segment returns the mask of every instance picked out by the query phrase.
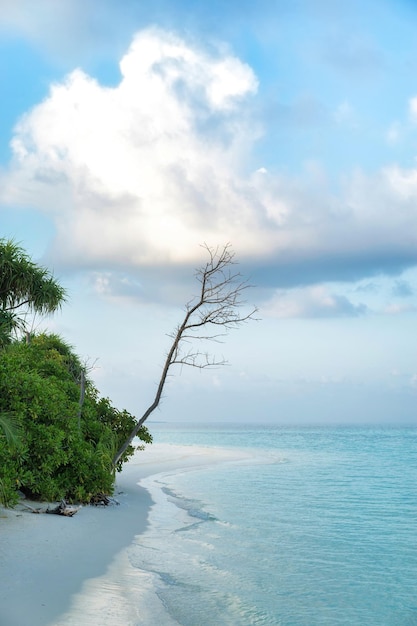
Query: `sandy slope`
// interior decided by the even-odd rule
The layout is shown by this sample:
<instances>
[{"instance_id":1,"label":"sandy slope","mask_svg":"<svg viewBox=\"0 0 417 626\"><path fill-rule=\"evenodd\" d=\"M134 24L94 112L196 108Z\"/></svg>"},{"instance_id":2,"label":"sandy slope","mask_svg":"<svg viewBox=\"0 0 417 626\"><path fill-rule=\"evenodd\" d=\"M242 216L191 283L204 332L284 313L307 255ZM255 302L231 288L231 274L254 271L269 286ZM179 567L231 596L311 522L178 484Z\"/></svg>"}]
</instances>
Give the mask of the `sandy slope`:
<instances>
[{"instance_id":1,"label":"sandy slope","mask_svg":"<svg viewBox=\"0 0 417 626\"><path fill-rule=\"evenodd\" d=\"M20 506L13 510L0 509L0 626L52 626L63 623L71 623L71 607L87 582L102 576L117 563L121 576L125 575L120 569L124 559L123 551L146 527L148 514L152 501L147 491L137 484L143 477L171 470L192 468L239 457L226 451L193 447L172 446L164 444L155 444L134 456L118 477L115 497L120 504L107 507L84 507L73 517L40 514L36 515ZM102 605L106 602L103 594Z\"/></svg>"}]
</instances>

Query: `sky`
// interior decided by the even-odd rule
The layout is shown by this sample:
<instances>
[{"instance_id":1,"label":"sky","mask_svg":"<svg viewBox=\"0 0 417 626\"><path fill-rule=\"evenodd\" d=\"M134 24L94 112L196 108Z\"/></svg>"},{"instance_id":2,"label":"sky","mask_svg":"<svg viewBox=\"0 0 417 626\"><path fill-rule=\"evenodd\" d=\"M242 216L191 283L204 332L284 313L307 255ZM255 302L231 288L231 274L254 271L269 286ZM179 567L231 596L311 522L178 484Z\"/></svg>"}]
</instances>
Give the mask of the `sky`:
<instances>
[{"instance_id":1,"label":"sky","mask_svg":"<svg viewBox=\"0 0 417 626\"><path fill-rule=\"evenodd\" d=\"M195 269L207 262L204 246L232 245L241 275L253 285L246 293L249 308L256 305L258 321L244 325L207 349L229 361L227 366L213 370L173 369L161 405L148 423L152 432L152 421L273 422L279 424L416 424L417 374L417 4L410 0L377 0L341 2L330 0L174 0L19 0L2 0L0 10L0 237L17 241L39 263L49 268L68 292L68 303L51 318L33 320L33 329L58 333L74 346L102 395L139 417L153 399L172 331L184 316L184 306L196 292Z\"/></svg>"}]
</instances>

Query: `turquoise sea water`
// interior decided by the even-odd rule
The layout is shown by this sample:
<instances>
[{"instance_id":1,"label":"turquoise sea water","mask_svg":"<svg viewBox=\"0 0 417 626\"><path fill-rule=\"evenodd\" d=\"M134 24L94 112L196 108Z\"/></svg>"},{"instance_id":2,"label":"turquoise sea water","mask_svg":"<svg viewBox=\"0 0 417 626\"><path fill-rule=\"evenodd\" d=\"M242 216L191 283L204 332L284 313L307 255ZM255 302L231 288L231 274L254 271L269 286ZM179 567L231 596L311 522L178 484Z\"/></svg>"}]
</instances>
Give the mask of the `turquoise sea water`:
<instances>
[{"instance_id":1,"label":"turquoise sea water","mask_svg":"<svg viewBox=\"0 0 417 626\"><path fill-rule=\"evenodd\" d=\"M245 449L249 456L245 460L159 475L143 481L156 503L151 515L149 530L141 536L130 556L131 565L152 576L154 592L165 613L157 623L187 626L251 625L298 626L417 626L417 429L372 428L302 428L210 426L198 427L157 424L151 428L156 443Z\"/></svg>"}]
</instances>

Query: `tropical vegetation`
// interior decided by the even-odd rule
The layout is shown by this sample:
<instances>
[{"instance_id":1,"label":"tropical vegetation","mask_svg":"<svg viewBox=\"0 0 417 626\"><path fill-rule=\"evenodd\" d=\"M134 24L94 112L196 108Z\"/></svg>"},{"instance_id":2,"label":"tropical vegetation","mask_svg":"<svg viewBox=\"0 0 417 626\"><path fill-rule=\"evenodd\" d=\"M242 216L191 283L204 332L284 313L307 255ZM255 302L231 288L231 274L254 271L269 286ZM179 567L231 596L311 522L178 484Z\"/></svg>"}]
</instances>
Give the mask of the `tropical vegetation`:
<instances>
[{"instance_id":1,"label":"tropical vegetation","mask_svg":"<svg viewBox=\"0 0 417 626\"><path fill-rule=\"evenodd\" d=\"M65 291L47 270L35 265L15 242L0 241L0 498L5 503L14 502L17 488L32 497L53 500L60 498L87 501L101 492L108 493L113 490L115 471L132 455L135 437L149 443L152 438L144 424L158 406L171 368L177 365L203 369L225 364L224 358L219 359L198 347L199 342L217 341L231 329L255 319L256 307L248 311L242 310L245 301L242 296L250 286L235 269L236 262L230 244L214 248L204 245L209 260L195 272L200 290L185 306L184 318L171 335L172 343L168 351L154 399L139 419L126 412L115 409L107 398L100 398L97 390L85 374L85 369L71 347L56 335L46 334L30 335L21 316L22 306L32 312L51 313L65 301Z\"/></svg>"},{"instance_id":2,"label":"tropical vegetation","mask_svg":"<svg viewBox=\"0 0 417 626\"><path fill-rule=\"evenodd\" d=\"M134 451L132 444L115 464L114 455L135 426L136 419L126 411L116 409L108 398L101 397L93 382L86 376L85 367L70 345L57 335L48 333L30 334L18 312L23 308L42 313L51 313L65 301L65 291L48 271L35 265L14 242L0 241L0 502L8 506L17 502L20 492L34 499L51 501L62 500L87 502L99 493L111 494L114 488L115 474ZM148 430L143 426L138 433L139 440L150 443L152 439Z\"/></svg>"},{"instance_id":3,"label":"tropical vegetation","mask_svg":"<svg viewBox=\"0 0 417 626\"><path fill-rule=\"evenodd\" d=\"M12 240L0 239L0 345L9 344L16 333L26 331L26 317L28 313L37 313L42 315L53 313L65 302L66 292L48 269L34 263L24 249Z\"/></svg>"}]
</instances>

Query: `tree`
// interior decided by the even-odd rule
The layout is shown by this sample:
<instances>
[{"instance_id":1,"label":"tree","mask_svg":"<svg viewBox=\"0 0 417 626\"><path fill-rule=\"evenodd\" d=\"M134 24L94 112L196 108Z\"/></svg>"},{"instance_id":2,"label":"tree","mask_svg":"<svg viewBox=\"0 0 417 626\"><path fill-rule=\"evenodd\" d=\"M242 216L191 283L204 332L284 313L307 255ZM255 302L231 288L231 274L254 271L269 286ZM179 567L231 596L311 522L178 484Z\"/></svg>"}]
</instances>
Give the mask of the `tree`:
<instances>
[{"instance_id":1,"label":"tree","mask_svg":"<svg viewBox=\"0 0 417 626\"><path fill-rule=\"evenodd\" d=\"M58 309L66 299L65 289L59 284L48 269L35 264L21 247L11 240L0 239L0 346L9 343L13 332L26 330L26 323L22 316L26 313L50 314Z\"/></svg>"},{"instance_id":2,"label":"tree","mask_svg":"<svg viewBox=\"0 0 417 626\"><path fill-rule=\"evenodd\" d=\"M115 473L135 450L132 446L128 447L116 466L112 463L115 453L135 426L136 418L124 410L118 411L107 398L101 398L93 383L86 377L85 384L85 395L79 420L79 379L83 365L71 347L57 335L38 334L33 336L29 344L24 340L13 342L0 351L0 501L9 506L17 501L17 488L31 498L52 501L66 499L87 502L99 493L113 493ZM137 434L144 443L151 443L152 438L144 426Z\"/></svg>"},{"instance_id":3,"label":"tree","mask_svg":"<svg viewBox=\"0 0 417 626\"><path fill-rule=\"evenodd\" d=\"M115 456L113 462L116 465L150 415L159 405L169 371L173 365L189 366L202 369L226 364L223 358L218 360L207 352L188 346L196 341L218 341L231 329L236 328L243 323L255 319L256 307L244 314L240 311L244 303L243 294L250 285L242 277L240 273L234 270L236 263L230 243L221 248L214 248L204 245L209 257L205 265L196 270L196 278L200 286L198 295L187 303L183 320L170 335L173 340L165 361L154 400L138 421L128 437Z\"/></svg>"}]
</instances>

